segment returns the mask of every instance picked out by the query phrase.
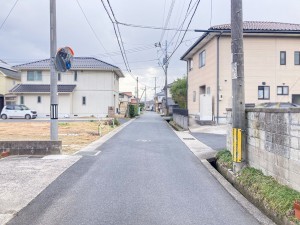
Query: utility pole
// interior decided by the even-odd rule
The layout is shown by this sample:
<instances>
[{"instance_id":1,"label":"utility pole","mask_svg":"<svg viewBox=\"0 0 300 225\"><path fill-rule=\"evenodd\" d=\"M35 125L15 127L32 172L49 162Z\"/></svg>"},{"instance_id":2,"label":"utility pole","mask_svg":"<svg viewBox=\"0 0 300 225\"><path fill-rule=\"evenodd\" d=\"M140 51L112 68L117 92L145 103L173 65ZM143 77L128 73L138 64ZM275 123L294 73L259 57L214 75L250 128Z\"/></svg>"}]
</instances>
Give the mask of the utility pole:
<instances>
[{"instance_id":1,"label":"utility pole","mask_svg":"<svg viewBox=\"0 0 300 225\"><path fill-rule=\"evenodd\" d=\"M231 47L232 51L232 92L233 96L232 103L232 123L233 131L232 129L233 140L232 144L233 148L233 159L234 163L233 169L235 173L241 170L245 164L246 159L245 136L246 129L245 118L245 102L244 79L244 64L243 41L243 21L242 4L242 0L231 0L231 31L232 43Z\"/></svg>"},{"instance_id":2,"label":"utility pole","mask_svg":"<svg viewBox=\"0 0 300 225\"><path fill-rule=\"evenodd\" d=\"M158 77L154 77L155 79L155 89L154 87L155 91L155 97L156 95L156 78Z\"/></svg>"},{"instance_id":3,"label":"utility pole","mask_svg":"<svg viewBox=\"0 0 300 225\"><path fill-rule=\"evenodd\" d=\"M145 106L144 106L146 109L146 85L145 88Z\"/></svg>"},{"instance_id":4,"label":"utility pole","mask_svg":"<svg viewBox=\"0 0 300 225\"><path fill-rule=\"evenodd\" d=\"M136 78L137 82L137 101L138 111L138 115L139 113L139 99L138 86L138 77Z\"/></svg>"},{"instance_id":5,"label":"utility pole","mask_svg":"<svg viewBox=\"0 0 300 225\"><path fill-rule=\"evenodd\" d=\"M168 98L167 83L167 77L168 63L169 59L168 61L168 53L167 49L168 49L167 43L168 44L166 39L165 44L165 56L163 64L164 64L165 68L164 67L165 77L165 97L166 99L165 104L165 108L166 112L165 113L167 117L169 115L168 104Z\"/></svg>"},{"instance_id":6,"label":"utility pole","mask_svg":"<svg viewBox=\"0 0 300 225\"><path fill-rule=\"evenodd\" d=\"M50 132L51 141L57 141L58 139L58 105L57 86L57 75L54 62L55 62L55 56L57 48L56 24L56 0L50 0L50 105L50 117L51 121Z\"/></svg>"}]
</instances>

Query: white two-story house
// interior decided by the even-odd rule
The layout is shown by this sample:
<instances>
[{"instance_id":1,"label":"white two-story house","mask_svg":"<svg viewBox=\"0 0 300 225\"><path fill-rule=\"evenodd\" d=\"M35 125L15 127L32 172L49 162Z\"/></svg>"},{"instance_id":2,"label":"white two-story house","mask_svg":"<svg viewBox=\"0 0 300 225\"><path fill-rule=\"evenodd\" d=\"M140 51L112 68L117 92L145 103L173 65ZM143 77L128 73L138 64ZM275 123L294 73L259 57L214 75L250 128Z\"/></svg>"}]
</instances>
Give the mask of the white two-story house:
<instances>
[{"instance_id":1,"label":"white two-story house","mask_svg":"<svg viewBox=\"0 0 300 225\"><path fill-rule=\"evenodd\" d=\"M112 109L117 113L119 102L119 78L124 77L122 71L117 67L92 57L74 57L71 70L64 73L57 73L58 79L58 109L59 117L104 117L108 115L108 111ZM37 61L14 66L13 69L21 71L21 83L13 87L10 92L17 96L17 104L23 104L37 111L39 117L47 117L50 113L50 59Z\"/></svg>"}]
</instances>

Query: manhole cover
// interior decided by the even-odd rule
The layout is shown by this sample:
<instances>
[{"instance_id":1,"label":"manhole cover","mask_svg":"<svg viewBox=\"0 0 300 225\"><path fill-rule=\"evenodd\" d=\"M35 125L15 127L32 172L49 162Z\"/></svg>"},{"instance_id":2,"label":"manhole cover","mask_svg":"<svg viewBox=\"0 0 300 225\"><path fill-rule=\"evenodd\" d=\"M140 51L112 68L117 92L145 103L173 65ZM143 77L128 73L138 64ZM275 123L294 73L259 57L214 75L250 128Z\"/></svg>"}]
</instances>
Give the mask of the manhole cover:
<instances>
[{"instance_id":1,"label":"manhole cover","mask_svg":"<svg viewBox=\"0 0 300 225\"><path fill-rule=\"evenodd\" d=\"M195 140L195 138L182 138L185 140Z\"/></svg>"}]
</instances>

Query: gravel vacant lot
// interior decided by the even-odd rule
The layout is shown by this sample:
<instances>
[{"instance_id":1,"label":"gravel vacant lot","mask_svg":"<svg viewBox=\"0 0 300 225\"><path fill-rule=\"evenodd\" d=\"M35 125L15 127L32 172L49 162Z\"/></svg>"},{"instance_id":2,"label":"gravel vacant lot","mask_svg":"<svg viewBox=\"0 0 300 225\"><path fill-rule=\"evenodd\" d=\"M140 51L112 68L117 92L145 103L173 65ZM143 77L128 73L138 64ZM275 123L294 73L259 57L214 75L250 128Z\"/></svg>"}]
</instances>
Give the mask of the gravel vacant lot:
<instances>
[{"instance_id":1,"label":"gravel vacant lot","mask_svg":"<svg viewBox=\"0 0 300 225\"><path fill-rule=\"evenodd\" d=\"M85 122L59 122L59 138L62 142L62 154L72 154L96 140L100 138L98 131L99 125L99 121L87 121ZM0 141L9 141L14 140L18 141L25 140L50 140L50 122L6 122L4 123L0 123ZM102 136L107 133L114 129L110 126L105 124L105 122L102 122L101 125Z\"/></svg>"}]
</instances>

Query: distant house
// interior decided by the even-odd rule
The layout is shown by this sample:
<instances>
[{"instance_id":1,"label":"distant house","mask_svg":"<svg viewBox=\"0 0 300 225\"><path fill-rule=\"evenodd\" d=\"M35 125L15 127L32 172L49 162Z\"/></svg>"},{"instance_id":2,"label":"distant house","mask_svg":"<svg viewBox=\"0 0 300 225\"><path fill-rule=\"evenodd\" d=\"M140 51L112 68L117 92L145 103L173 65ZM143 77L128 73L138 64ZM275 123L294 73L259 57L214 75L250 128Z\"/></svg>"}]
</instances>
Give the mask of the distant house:
<instances>
[{"instance_id":1,"label":"distant house","mask_svg":"<svg viewBox=\"0 0 300 225\"><path fill-rule=\"evenodd\" d=\"M117 67L97 59L89 57L74 57L71 70L64 73L58 73L58 85L59 117L86 116L104 117L113 112L118 112L119 102L119 78L124 77L122 71ZM15 66L13 68L21 72L21 83L13 87L9 93L16 95L18 104L24 104L38 111L38 116L49 116L50 100L50 59L32 62Z\"/></svg>"},{"instance_id":2,"label":"distant house","mask_svg":"<svg viewBox=\"0 0 300 225\"><path fill-rule=\"evenodd\" d=\"M10 94L9 91L10 89L21 81L21 77L19 73L14 69L6 63L4 61L0 60L0 112L5 104L6 105L7 105L16 103L16 96Z\"/></svg>"},{"instance_id":3,"label":"distant house","mask_svg":"<svg viewBox=\"0 0 300 225\"><path fill-rule=\"evenodd\" d=\"M136 98L131 98L130 103L130 104L135 105L139 104L138 103L138 99Z\"/></svg>"},{"instance_id":4,"label":"distant house","mask_svg":"<svg viewBox=\"0 0 300 225\"><path fill-rule=\"evenodd\" d=\"M267 102L292 102L300 105L300 52L299 48L300 44L300 24L294 24L271 22L244 22L244 62L245 92L245 102L257 104ZM232 70L231 65L232 61L231 48L231 24L225 24L208 28L213 32L206 32L185 52L181 59L187 62L188 76L188 109L190 115L200 116L200 120L214 120L221 123L226 121L226 108L232 107Z\"/></svg>"},{"instance_id":5,"label":"distant house","mask_svg":"<svg viewBox=\"0 0 300 225\"><path fill-rule=\"evenodd\" d=\"M161 113L162 113L162 108L163 100L165 96L165 95L164 91L162 91L158 93L155 95L155 111Z\"/></svg>"},{"instance_id":6,"label":"distant house","mask_svg":"<svg viewBox=\"0 0 300 225\"><path fill-rule=\"evenodd\" d=\"M164 113L166 110L165 105L166 107L165 88L163 88L161 92L157 93L154 100L155 100L155 106L156 112ZM179 105L175 103L172 97L172 95L170 91L171 87L173 83L171 83L167 85L167 93L168 99L167 103L169 108L169 113L173 114L172 113L173 108L179 107L177 106Z\"/></svg>"},{"instance_id":7,"label":"distant house","mask_svg":"<svg viewBox=\"0 0 300 225\"><path fill-rule=\"evenodd\" d=\"M123 115L125 115L127 111L128 107L128 106L131 102L132 94L132 92L122 92L120 93L119 94L119 113Z\"/></svg>"}]
</instances>

